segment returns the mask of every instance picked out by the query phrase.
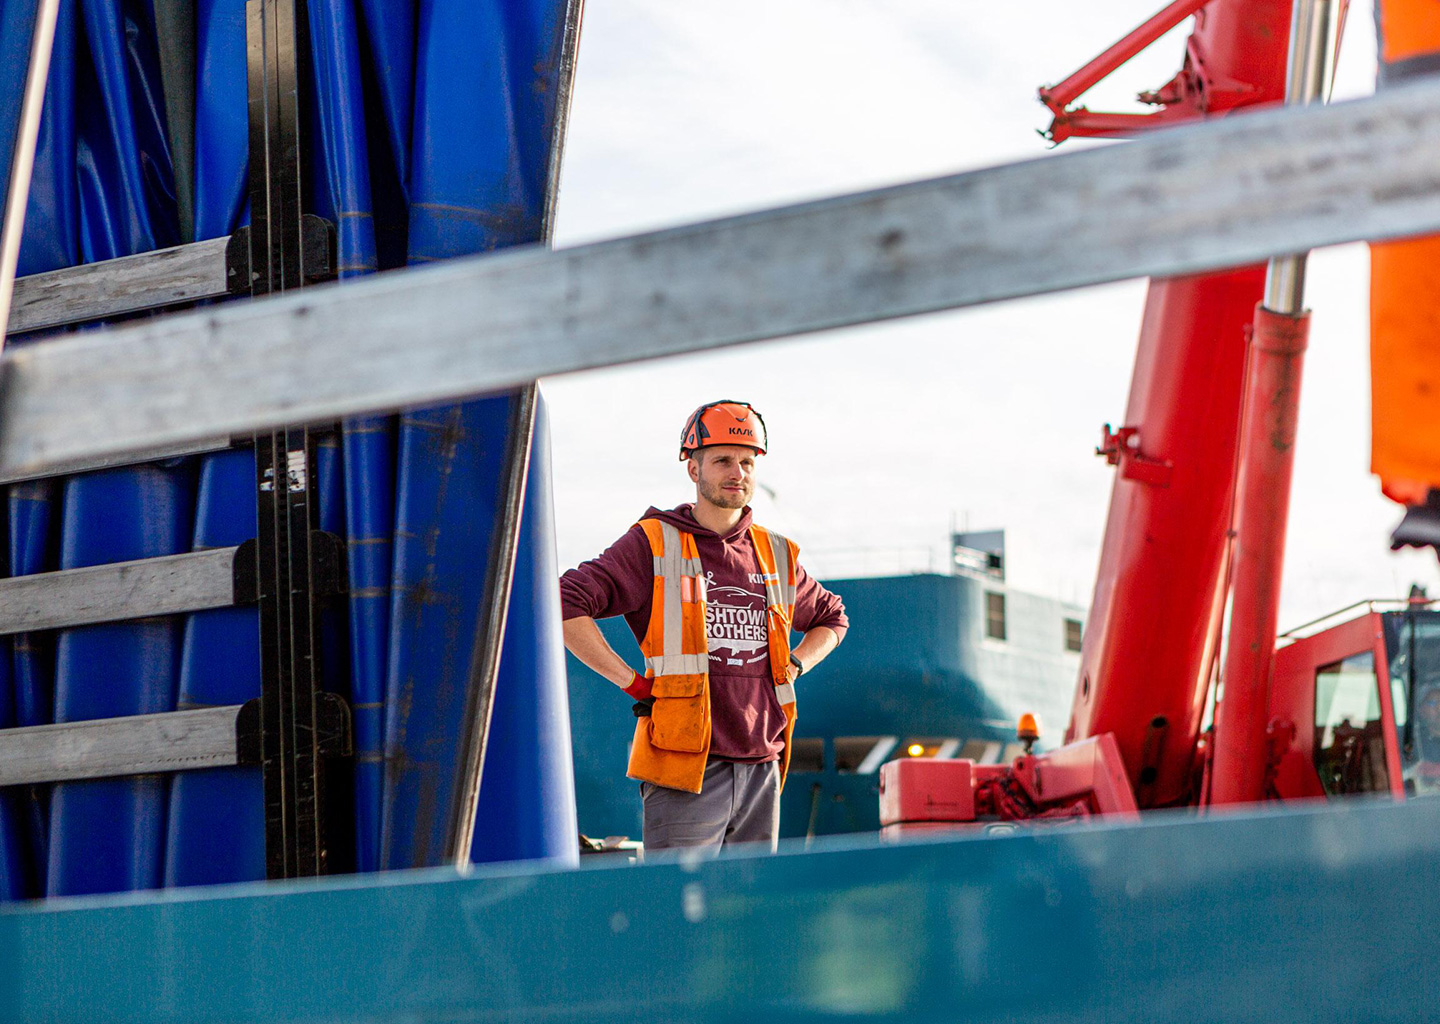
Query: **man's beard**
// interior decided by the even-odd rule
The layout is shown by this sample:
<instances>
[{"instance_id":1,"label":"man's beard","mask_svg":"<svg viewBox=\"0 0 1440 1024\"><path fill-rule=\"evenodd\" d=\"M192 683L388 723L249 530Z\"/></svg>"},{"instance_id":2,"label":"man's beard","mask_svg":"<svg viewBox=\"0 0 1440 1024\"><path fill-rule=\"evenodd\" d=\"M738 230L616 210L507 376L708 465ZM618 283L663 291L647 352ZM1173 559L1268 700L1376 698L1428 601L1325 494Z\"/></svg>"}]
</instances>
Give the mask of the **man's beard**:
<instances>
[{"instance_id":1,"label":"man's beard","mask_svg":"<svg viewBox=\"0 0 1440 1024\"><path fill-rule=\"evenodd\" d=\"M743 509L748 503L748 498L752 492L748 489L744 489L740 494L730 494L717 485L709 485L701 483L700 494L709 502L717 507L724 509Z\"/></svg>"}]
</instances>

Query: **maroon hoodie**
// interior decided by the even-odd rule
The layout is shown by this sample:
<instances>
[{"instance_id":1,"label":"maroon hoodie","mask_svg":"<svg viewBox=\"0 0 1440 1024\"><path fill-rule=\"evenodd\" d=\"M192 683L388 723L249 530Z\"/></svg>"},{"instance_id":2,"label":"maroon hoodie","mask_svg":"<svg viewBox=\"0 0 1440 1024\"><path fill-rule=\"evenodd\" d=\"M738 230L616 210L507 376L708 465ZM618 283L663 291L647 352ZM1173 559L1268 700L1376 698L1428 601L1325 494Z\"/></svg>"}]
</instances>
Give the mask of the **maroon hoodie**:
<instances>
[{"instance_id":1,"label":"maroon hoodie","mask_svg":"<svg viewBox=\"0 0 1440 1024\"><path fill-rule=\"evenodd\" d=\"M693 504L685 504L668 512L651 507L641 519L657 518L694 535L702 568L708 578L706 615L709 644L712 721L711 758L755 763L777 759L783 748L784 716L775 695L768 665L768 632L763 581L750 537L751 511L747 506L737 524L722 536L700 525L693 516ZM644 532L638 524L599 556L561 575L562 618L624 616L638 643L648 629L654 581L653 555ZM829 627L842 639L849 624L841 600L798 567L793 628L802 633L819 626Z\"/></svg>"}]
</instances>

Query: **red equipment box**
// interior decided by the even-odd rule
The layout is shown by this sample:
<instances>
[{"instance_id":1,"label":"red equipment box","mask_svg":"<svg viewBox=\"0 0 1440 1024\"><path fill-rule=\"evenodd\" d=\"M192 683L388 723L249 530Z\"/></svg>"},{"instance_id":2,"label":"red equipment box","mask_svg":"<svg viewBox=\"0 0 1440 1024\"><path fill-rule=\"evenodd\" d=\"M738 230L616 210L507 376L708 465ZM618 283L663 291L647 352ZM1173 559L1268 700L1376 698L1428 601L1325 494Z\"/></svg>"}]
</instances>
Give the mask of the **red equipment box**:
<instances>
[{"instance_id":1,"label":"red equipment box","mask_svg":"<svg viewBox=\"0 0 1440 1024\"><path fill-rule=\"evenodd\" d=\"M966 822L975 820L973 777L973 761L966 759L903 758L885 763L880 770L879 800L881 825L892 825L904 822Z\"/></svg>"}]
</instances>

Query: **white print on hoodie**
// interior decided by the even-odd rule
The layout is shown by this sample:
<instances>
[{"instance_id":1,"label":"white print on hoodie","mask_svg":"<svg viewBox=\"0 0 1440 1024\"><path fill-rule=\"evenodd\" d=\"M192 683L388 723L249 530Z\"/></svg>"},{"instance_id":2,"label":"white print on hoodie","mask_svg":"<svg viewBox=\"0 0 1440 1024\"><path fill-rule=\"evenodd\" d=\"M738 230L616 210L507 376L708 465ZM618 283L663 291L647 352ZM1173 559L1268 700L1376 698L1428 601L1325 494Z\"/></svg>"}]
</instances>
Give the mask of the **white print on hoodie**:
<instances>
[{"instance_id":1,"label":"white print on hoodie","mask_svg":"<svg viewBox=\"0 0 1440 1024\"><path fill-rule=\"evenodd\" d=\"M757 593L735 586L714 586L712 577L711 585L706 588L706 628L712 665L736 666L755 663L768 657L768 631L764 591Z\"/></svg>"}]
</instances>

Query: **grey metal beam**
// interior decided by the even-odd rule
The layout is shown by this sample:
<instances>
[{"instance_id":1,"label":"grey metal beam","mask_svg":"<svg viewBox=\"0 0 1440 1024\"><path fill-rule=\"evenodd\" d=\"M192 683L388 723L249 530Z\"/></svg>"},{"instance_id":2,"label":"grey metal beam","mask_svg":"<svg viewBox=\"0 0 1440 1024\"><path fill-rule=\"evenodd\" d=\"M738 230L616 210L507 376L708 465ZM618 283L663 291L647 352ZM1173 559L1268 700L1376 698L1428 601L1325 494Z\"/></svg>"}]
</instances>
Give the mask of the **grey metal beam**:
<instances>
[{"instance_id":1,"label":"grey metal beam","mask_svg":"<svg viewBox=\"0 0 1440 1024\"><path fill-rule=\"evenodd\" d=\"M8 331L12 334L101 319L154 308L220 297L228 294L226 250L229 236L15 279Z\"/></svg>"},{"instance_id":2,"label":"grey metal beam","mask_svg":"<svg viewBox=\"0 0 1440 1024\"><path fill-rule=\"evenodd\" d=\"M170 444L140 451L77 457L73 459L53 461L30 471L22 472L6 472L0 469L0 485L12 483L23 480L57 476L134 465L142 463L200 454L227 449L236 442L228 436L223 436Z\"/></svg>"},{"instance_id":3,"label":"grey metal beam","mask_svg":"<svg viewBox=\"0 0 1440 1024\"><path fill-rule=\"evenodd\" d=\"M236 725L240 705L22 728L0 731L0 786L66 781L228 766L238 764Z\"/></svg>"},{"instance_id":4,"label":"grey metal beam","mask_svg":"<svg viewBox=\"0 0 1440 1024\"><path fill-rule=\"evenodd\" d=\"M238 547L220 549L10 578L0 580L0 635L173 614L234 605L234 563Z\"/></svg>"},{"instance_id":5,"label":"grey metal beam","mask_svg":"<svg viewBox=\"0 0 1440 1024\"><path fill-rule=\"evenodd\" d=\"M459 260L248 303L238 303L11 352L0 362L0 473L34 473L58 461L452 399L516 386L538 377L1143 276L1197 272L1341 242L1420 234L1440 227L1440 83L1425 83L1325 109L1271 110L1150 136L1139 141L557 251L534 249Z\"/></svg>"}]
</instances>

